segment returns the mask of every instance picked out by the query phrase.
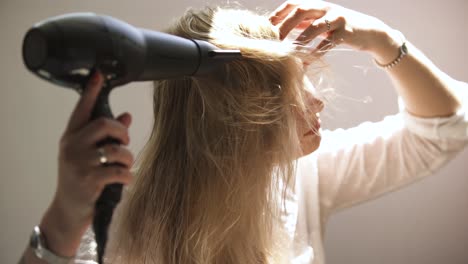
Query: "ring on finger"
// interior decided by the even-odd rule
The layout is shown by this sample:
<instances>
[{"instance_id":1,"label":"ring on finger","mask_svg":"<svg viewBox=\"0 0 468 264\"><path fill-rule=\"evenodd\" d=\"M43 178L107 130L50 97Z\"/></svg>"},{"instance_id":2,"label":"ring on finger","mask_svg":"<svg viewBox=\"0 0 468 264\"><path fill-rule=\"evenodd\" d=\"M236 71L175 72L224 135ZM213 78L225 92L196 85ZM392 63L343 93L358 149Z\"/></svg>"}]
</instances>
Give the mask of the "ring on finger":
<instances>
[{"instance_id":1,"label":"ring on finger","mask_svg":"<svg viewBox=\"0 0 468 264\"><path fill-rule=\"evenodd\" d=\"M97 150L99 157L99 163L102 165L106 165L108 163L108 159L106 155L105 151L103 147L99 147Z\"/></svg>"},{"instance_id":2,"label":"ring on finger","mask_svg":"<svg viewBox=\"0 0 468 264\"><path fill-rule=\"evenodd\" d=\"M327 31L328 33L331 29L331 24L329 20L325 19L325 22L327 26Z\"/></svg>"}]
</instances>

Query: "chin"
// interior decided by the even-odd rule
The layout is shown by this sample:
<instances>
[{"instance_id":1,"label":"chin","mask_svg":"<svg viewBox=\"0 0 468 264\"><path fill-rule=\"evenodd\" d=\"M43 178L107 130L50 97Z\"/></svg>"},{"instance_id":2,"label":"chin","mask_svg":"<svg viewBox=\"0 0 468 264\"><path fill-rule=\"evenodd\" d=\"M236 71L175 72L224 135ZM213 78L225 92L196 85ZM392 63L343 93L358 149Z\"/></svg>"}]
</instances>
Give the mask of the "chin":
<instances>
[{"instance_id":1,"label":"chin","mask_svg":"<svg viewBox=\"0 0 468 264\"><path fill-rule=\"evenodd\" d=\"M318 149L320 145L321 141L321 136L319 135L314 135L303 139L301 142L301 148L302 152L300 156L301 157L308 155L312 153Z\"/></svg>"}]
</instances>

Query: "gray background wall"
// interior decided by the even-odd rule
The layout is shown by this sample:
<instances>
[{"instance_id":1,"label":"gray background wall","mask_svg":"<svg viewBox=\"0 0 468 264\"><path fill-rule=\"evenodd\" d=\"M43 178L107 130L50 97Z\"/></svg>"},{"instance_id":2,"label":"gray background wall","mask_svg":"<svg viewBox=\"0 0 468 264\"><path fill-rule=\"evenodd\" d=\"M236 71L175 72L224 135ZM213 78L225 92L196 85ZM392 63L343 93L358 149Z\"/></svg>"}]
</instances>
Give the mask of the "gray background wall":
<instances>
[{"instance_id":1,"label":"gray background wall","mask_svg":"<svg viewBox=\"0 0 468 264\"><path fill-rule=\"evenodd\" d=\"M61 88L40 80L27 72L22 63L20 48L25 31L34 23L48 17L69 12L90 11L112 15L140 27L161 29L174 17L180 15L188 6L198 6L207 2L200 0L167 1L144 0L126 1L122 0L106 1L0 0L1 47L0 52L0 78L2 82L0 90L0 108L1 132L0 166L2 170L0 200L1 219L0 263L14 263L26 245L31 228L39 222L41 216L51 200L56 184L58 141L78 96L74 91ZM468 263L468 175L467 171L468 151L466 150L447 166L428 179L376 200L336 214L330 221L326 238L327 263L405 263L409 264L426 263ZM403 32L409 40L426 53L436 64L450 75L461 80L468 81L466 66L468 39L466 31L468 4L465 0L438 1L434 0L358 0L350 1L340 0L335 2L356 10L376 16ZM385 73L374 67L368 55L350 51L335 51L328 56L333 74L335 87L340 95L333 107L329 107L324 117L324 128L349 127L365 120L379 121L384 115L397 112L396 96ZM127 110L133 114L134 121L130 130L132 141L130 148L136 156L147 138L151 123L151 85L147 83L135 83L114 91L110 99L115 115ZM264 10L272 10L282 2L278 0L244 0L239 2L249 8L259 7ZM363 103L362 99L369 96L373 100L369 103ZM213 0L209 3L224 3Z\"/></svg>"}]
</instances>

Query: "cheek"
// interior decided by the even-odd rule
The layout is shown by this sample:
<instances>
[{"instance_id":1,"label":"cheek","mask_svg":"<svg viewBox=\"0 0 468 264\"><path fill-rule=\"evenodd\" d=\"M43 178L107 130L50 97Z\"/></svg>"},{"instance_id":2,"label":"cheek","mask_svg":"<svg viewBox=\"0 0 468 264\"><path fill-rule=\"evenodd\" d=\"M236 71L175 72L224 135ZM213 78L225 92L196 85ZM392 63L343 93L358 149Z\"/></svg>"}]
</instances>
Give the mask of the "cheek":
<instances>
[{"instance_id":1,"label":"cheek","mask_svg":"<svg viewBox=\"0 0 468 264\"><path fill-rule=\"evenodd\" d=\"M315 115L315 113L309 113L306 115L299 115L296 120L297 134L300 139L303 139L305 134L310 132L311 130L315 131L318 127L319 121Z\"/></svg>"},{"instance_id":2,"label":"cheek","mask_svg":"<svg viewBox=\"0 0 468 264\"><path fill-rule=\"evenodd\" d=\"M319 134L310 134L311 130L310 126L315 122L317 118L311 114L308 116L302 115L304 114L297 113L296 118L296 133L298 138L300 142L300 147L301 149L298 154L298 157L302 157L311 153L318 149L321 141L320 130L317 133ZM309 136L304 134L309 133Z\"/></svg>"},{"instance_id":3,"label":"cheek","mask_svg":"<svg viewBox=\"0 0 468 264\"><path fill-rule=\"evenodd\" d=\"M301 133L305 132L306 130L310 130L307 128L309 127L307 121L310 121L310 117L308 117L306 113L299 113L299 111L296 115L296 123L297 131L299 138L302 138L303 133L302 135Z\"/></svg>"}]
</instances>

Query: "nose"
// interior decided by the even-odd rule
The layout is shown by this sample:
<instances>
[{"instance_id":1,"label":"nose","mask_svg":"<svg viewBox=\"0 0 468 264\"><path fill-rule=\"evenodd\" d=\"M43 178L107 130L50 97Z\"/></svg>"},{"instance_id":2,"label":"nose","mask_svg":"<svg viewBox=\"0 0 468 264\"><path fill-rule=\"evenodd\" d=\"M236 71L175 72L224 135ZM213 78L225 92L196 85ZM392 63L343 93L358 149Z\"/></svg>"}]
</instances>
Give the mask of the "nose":
<instances>
[{"instance_id":1,"label":"nose","mask_svg":"<svg viewBox=\"0 0 468 264\"><path fill-rule=\"evenodd\" d=\"M321 113L319 112L323 111L324 107L324 103L323 101L319 99L314 97L313 102L313 106L316 112L317 113Z\"/></svg>"},{"instance_id":2,"label":"nose","mask_svg":"<svg viewBox=\"0 0 468 264\"><path fill-rule=\"evenodd\" d=\"M306 101L308 106L310 107L310 111L317 113L321 112L324 108L324 102L321 100L315 97L312 93L308 92Z\"/></svg>"}]
</instances>

